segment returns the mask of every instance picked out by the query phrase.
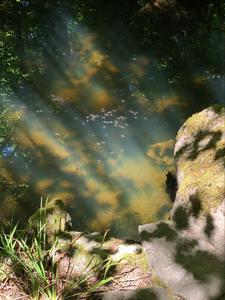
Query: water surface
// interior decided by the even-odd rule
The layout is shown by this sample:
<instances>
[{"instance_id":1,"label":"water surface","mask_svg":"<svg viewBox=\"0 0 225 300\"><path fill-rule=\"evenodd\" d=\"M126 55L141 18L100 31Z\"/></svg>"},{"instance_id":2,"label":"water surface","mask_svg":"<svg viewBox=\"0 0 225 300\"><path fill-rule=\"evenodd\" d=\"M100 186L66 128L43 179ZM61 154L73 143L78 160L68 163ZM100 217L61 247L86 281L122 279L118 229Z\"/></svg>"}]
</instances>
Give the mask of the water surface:
<instances>
[{"instance_id":1,"label":"water surface","mask_svg":"<svg viewBox=\"0 0 225 300\"><path fill-rule=\"evenodd\" d=\"M198 69L194 66L188 66L191 70L182 70L183 50L177 58L177 69L168 72L168 61L163 61L154 56L152 49L140 49L132 39L127 44L123 38L111 34L107 43L95 32L80 26L75 22L70 39L72 52L65 65L57 65L53 58L49 62L51 70L44 84L46 90L40 91L31 86L21 86L26 97L6 96L1 99L4 105L10 106L14 113L11 117L16 119L15 142L2 150L1 169L1 176L5 178L8 184L1 187L2 199L1 219L9 218L14 210L16 218L22 221L28 217L38 205L41 197L45 199L59 197L67 204L73 217L73 223L76 229L103 231L110 229L112 233L122 237L137 238L137 225L167 217L172 204L166 192L165 181L167 171L174 170L173 149L176 133L187 117L207 106L222 101L224 74L210 70L207 65ZM10 184L15 184L18 190L10 188ZM134 47L129 47L132 42ZM50 47L50 52L55 49Z\"/></svg>"}]
</instances>

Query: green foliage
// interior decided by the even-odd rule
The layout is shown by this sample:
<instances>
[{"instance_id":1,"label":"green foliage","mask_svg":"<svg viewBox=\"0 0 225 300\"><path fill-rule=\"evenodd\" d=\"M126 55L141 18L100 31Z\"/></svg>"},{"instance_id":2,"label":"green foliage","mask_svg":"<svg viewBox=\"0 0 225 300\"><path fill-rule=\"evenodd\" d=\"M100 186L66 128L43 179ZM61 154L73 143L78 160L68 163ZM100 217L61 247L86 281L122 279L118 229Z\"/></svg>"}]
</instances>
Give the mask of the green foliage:
<instances>
[{"instance_id":1,"label":"green foliage","mask_svg":"<svg viewBox=\"0 0 225 300\"><path fill-rule=\"evenodd\" d=\"M68 278L62 281L58 276L58 270L57 266L58 262L56 258L57 252L57 246L58 240L55 239L51 246L47 243L47 239L45 230L46 224L46 215L41 202L39 221L34 229L19 230L17 225L13 227L9 223L7 227L2 226L0 230L0 257L2 265L0 271L1 279L12 281L21 288L21 292L33 298L31 299L38 299L42 296L48 299L54 300L61 299L70 299L72 296L78 298L85 295L87 296L97 291L101 287L112 281L112 277L107 275L111 268L115 263L108 259L104 261L102 268L103 272L102 277L90 285L88 282L92 279L93 271L100 267L96 264L92 264L92 259L86 267L89 271L75 278ZM8 264L8 268L3 268L4 264Z\"/></svg>"},{"instance_id":2,"label":"green foliage","mask_svg":"<svg viewBox=\"0 0 225 300\"><path fill-rule=\"evenodd\" d=\"M55 277L56 279L54 260L54 255L49 258L49 252L53 249L47 250L46 240L44 232L44 215L37 226L35 235L30 235L25 231L18 230L17 226L13 227L7 235L2 227L0 239L1 247L1 256L10 260L11 267L16 277L22 277L23 281L23 289L25 293L29 293L34 299L38 299L42 295L47 296L51 299L56 299L55 295L56 293L56 286ZM46 269L49 260L50 258L50 267ZM12 275L13 274L6 274L10 280ZM50 274L52 278L52 283L49 282L49 278Z\"/></svg>"}]
</instances>

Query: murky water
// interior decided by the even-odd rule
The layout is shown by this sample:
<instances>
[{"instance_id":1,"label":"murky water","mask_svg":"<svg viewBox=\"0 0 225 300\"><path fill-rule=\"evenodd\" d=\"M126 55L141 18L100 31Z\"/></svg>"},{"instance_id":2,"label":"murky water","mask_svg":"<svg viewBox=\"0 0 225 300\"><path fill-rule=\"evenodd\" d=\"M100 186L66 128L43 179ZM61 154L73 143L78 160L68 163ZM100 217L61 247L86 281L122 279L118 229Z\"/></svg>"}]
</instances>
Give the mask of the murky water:
<instances>
[{"instance_id":1,"label":"murky water","mask_svg":"<svg viewBox=\"0 0 225 300\"><path fill-rule=\"evenodd\" d=\"M15 137L15 145L9 145L3 149L1 164L1 175L10 183L15 183L24 191L19 199L17 193L6 186L2 186L1 218L9 217L15 208L17 219L30 214L38 204L40 197L61 198L70 207L74 225L79 230L109 230L113 233L124 237L137 238L137 225L167 217L171 204L165 189L166 172L174 169L173 160L173 148L176 132L188 116L204 107L221 101L223 75L212 73L206 68L196 72L192 78L185 78L185 74L174 73L174 76L168 76L165 70L166 66L151 55L151 51L138 51L134 53L123 44L112 53L112 46L104 49L98 45L98 35L80 29L79 40L75 45L68 67L62 69L55 67L53 76L47 80L46 89L52 90L47 102L36 90L26 89L32 99L28 104L21 99L4 99L17 113L18 122Z\"/></svg>"}]
</instances>

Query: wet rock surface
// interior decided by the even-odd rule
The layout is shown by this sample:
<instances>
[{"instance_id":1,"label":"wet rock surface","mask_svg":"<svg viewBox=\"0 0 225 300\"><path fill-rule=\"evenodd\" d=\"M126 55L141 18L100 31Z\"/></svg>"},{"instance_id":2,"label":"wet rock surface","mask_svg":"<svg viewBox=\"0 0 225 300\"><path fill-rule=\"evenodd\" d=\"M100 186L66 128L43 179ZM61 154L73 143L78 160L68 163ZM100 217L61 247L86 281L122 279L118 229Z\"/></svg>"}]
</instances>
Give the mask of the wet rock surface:
<instances>
[{"instance_id":1,"label":"wet rock surface","mask_svg":"<svg viewBox=\"0 0 225 300\"><path fill-rule=\"evenodd\" d=\"M178 186L174 204L170 216L170 221L164 221L140 226L139 230L144 250L148 258L149 267L154 271L160 282L171 291L173 295L188 300L194 299L199 300L225 299L225 221L225 191L224 160L225 136L225 112L223 108L214 107L206 109L199 113L194 115L186 121L177 134L175 149L176 176Z\"/></svg>"}]
</instances>

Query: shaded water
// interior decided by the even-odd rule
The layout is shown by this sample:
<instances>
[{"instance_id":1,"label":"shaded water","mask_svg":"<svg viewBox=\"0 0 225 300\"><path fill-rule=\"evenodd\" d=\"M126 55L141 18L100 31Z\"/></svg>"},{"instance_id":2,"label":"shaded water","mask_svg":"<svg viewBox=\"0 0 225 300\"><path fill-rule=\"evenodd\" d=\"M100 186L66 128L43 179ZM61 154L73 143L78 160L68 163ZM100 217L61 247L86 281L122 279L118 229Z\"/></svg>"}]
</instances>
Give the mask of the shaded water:
<instances>
[{"instance_id":1,"label":"shaded water","mask_svg":"<svg viewBox=\"0 0 225 300\"><path fill-rule=\"evenodd\" d=\"M138 225L167 217L171 204L165 189L166 172L174 169L173 160L173 148L176 132L189 115L209 105L222 101L224 74L213 72L207 68L195 69L190 66L192 76L188 78L188 72L181 73L182 57L177 59L177 70L167 73L167 62L155 58L150 49L146 50L137 49L136 44L131 51L127 44L117 38L117 45L113 36L103 48L99 34L74 26L75 42L71 36L72 53L64 66L57 65L52 56L50 74L45 83L46 94L27 86L23 87L27 101L19 97L5 98L1 101L12 107L15 113L11 117L16 119L15 144L6 146L2 151L1 174L9 184L14 183L24 190L23 195L18 199L17 194L5 185L1 186L2 198L1 218L10 217L14 209L17 218L26 217L37 207L41 197L60 198L68 205L72 215L75 228L81 230L94 230L103 231L109 228L112 233L123 237L136 238ZM47 90L51 95L46 99Z\"/></svg>"}]
</instances>

